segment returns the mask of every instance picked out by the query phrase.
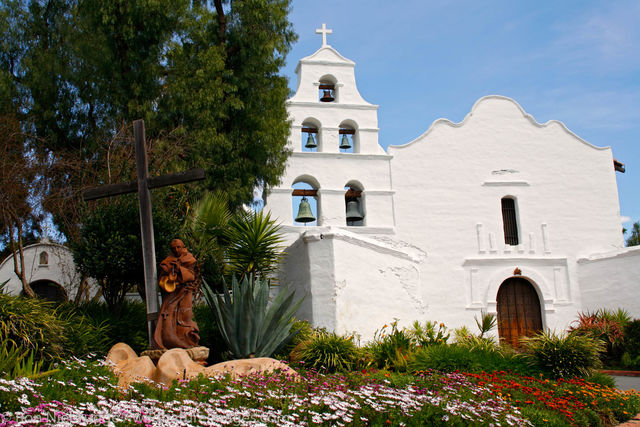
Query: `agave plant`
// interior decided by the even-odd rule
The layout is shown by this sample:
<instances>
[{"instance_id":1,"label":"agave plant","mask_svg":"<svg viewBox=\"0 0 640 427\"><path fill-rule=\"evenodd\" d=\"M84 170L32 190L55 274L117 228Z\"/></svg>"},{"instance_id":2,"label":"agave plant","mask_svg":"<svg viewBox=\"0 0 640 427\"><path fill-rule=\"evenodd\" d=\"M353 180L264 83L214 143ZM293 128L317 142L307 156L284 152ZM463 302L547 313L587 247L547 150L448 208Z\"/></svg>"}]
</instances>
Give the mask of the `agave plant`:
<instances>
[{"instance_id":1,"label":"agave plant","mask_svg":"<svg viewBox=\"0 0 640 427\"><path fill-rule=\"evenodd\" d=\"M203 282L203 291L205 299L215 316L224 339L227 343L232 354L236 358L267 357L272 355L288 342L299 330L293 330L291 321L302 300L294 304L294 292L284 288L269 305L269 292L270 284L267 279L255 278L249 274L240 282L233 276L231 294L225 285L222 294L215 294L207 284Z\"/></svg>"}]
</instances>

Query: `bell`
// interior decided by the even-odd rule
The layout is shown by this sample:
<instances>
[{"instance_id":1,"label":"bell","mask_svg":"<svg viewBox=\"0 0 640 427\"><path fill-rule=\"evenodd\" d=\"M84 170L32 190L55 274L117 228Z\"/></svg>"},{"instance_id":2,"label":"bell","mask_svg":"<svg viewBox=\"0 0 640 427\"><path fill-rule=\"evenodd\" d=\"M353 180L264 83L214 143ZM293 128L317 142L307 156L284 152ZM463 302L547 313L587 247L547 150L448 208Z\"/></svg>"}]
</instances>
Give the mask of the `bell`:
<instances>
[{"instance_id":1,"label":"bell","mask_svg":"<svg viewBox=\"0 0 640 427\"><path fill-rule=\"evenodd\" d=\"M305 148L310 149L318 147L312 133L308 133L308 136L307 141L305 145Z\"/></svg>"},{"instance_id":2,"label":"bell","mask_svg":"<svg viewBox=\"0 0 640 427\"><path fill-rule=\"evenodd\" d=\"M349 140L347 136L347 134L343 134L339 148L342 149L350 149L351 147L351 145Z\"/></svg>"},{"instance_id":3,"label":"bell","mask_svg":"<svg viewBox=\"0 0 640 427\"><path fill-rule=\"evenodd\" d=\"M296 217L295 221L304 223L311 222L315 221L316 219L313 215L310 205L306 198L307 197L303 197L300 203L298 213Z\"/></svg>"},{"instance_id":4,"label":"bell","mask_svg":"<svg viewBox=\"0 0 640 427\"><path fill-rule=\"evenodd\" d=\"M351 200L347 202L346 209L346 218L348 222L359 221L363 220L363 216L360 212L359 208L359 204L357 200Z\"/></svg>"},{"instance_id":5,"label":"bell","mask_svg":"<svg viewBox=\"0 0 640 427\"><path fill-rule=\"evenodd\" d=\"M333 102L335 99L332 94L332 91L330 90L323 90L323 95L321 99L319 100L322 102Z\"/></svg>"}]
</instances>

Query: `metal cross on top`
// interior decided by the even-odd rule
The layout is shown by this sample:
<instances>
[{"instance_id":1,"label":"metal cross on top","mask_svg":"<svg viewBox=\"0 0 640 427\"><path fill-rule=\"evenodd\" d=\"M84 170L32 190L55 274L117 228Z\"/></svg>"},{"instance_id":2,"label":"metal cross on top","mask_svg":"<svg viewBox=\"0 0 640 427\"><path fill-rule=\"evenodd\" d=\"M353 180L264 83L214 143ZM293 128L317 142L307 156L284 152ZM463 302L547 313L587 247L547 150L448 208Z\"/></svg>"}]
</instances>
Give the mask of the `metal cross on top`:
<instances>
[{"instance_id":1,"label":"metal cross on top","mask_svg":"<svg viewBox=\"0 0 640 427\"><path fill-rule=\"evenodd\" d=\"M327 41L327 34L332 34L332 30L326 28L326 24L324 22L321 29L317 29L315 30L316 34L322 34L322 47L328 46Z\"/></svg>"},{"instance_id":2,"label":"metal cross on top","mask_svg":"<svg viewBox=\"0 0 640 427\"><path fill-rule=\"evenodd\" d=\"M205 173L202 168L194 169L182 172L149 178L145 142L144 120L135 120L134 125L134 133L137 175L137 181L127 183L113 184L93 188L83 191L83 197L84 201L92 200L124 194L138 192L143 260L144 268L145 288L150 349L153 344L153 336L158 315L158 290L153 228L150 189L205 179Z\"/></svg>"}]
</instances>

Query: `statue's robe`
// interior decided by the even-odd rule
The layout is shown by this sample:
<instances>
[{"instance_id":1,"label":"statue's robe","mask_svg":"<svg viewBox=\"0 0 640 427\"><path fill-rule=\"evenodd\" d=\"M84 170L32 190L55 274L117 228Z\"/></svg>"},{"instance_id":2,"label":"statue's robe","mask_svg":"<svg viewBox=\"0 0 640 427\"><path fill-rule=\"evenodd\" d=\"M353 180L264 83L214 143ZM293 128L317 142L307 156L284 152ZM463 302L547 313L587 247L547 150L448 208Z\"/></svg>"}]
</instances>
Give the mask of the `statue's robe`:
<instances>
[{"instance_id":1,"label":"statue's robe","mask_svg":"<svg viewBox=\"0 0 640 427\"><path fill-rule=\"evenodd\" d=\"M187 349L198 346L199 340L199 330L197 324L193 319L192 303L196 289L195 283L196 278L195 269L197 263L192 254L187 252L177 257L171 254L160 263L160 285L164 292L154 335L154 348L160 349L183 348Z\"/></svg>"}]
</instances>

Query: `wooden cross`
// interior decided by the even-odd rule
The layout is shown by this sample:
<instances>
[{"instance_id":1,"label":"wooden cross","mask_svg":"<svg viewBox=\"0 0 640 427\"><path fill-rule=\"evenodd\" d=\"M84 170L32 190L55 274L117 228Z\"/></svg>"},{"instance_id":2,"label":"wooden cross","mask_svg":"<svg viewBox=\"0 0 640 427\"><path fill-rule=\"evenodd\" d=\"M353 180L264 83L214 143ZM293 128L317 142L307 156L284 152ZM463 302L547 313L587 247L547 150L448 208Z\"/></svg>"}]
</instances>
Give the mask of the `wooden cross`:
<instances>
[{"instance_id":1,"label":"wooden cross","mask_svg":"<svg viewBox=\"0 0 640 427\"><path fill-rule=\"evenodd\" d=\"M157 277L150 189L205 179L205 171L201 168L157 177L149 178L145 142L144 120L135 120L134 125L134 134L137 172L137 181L127 183L113 184L93 188L83 191L83 197L85 201L125 194L138 191L142 247L144 268L145 287L149 341L150 348L152 348L154 331L158 316L158 300Z\"/></svg>"},{"instance_id":2,"label":"wooden cross","mask_svg":"<svg viewBox=\"0 0 640 427\"><path fill-rule=\"evenodd\" d=\"M324 22L321 29L317 29L315 30L316 34L322 34L322 47L328 46L327 45L327 34L332 34L332 30L326 28L326 24Z\"/></svg>"}]
</instances>

